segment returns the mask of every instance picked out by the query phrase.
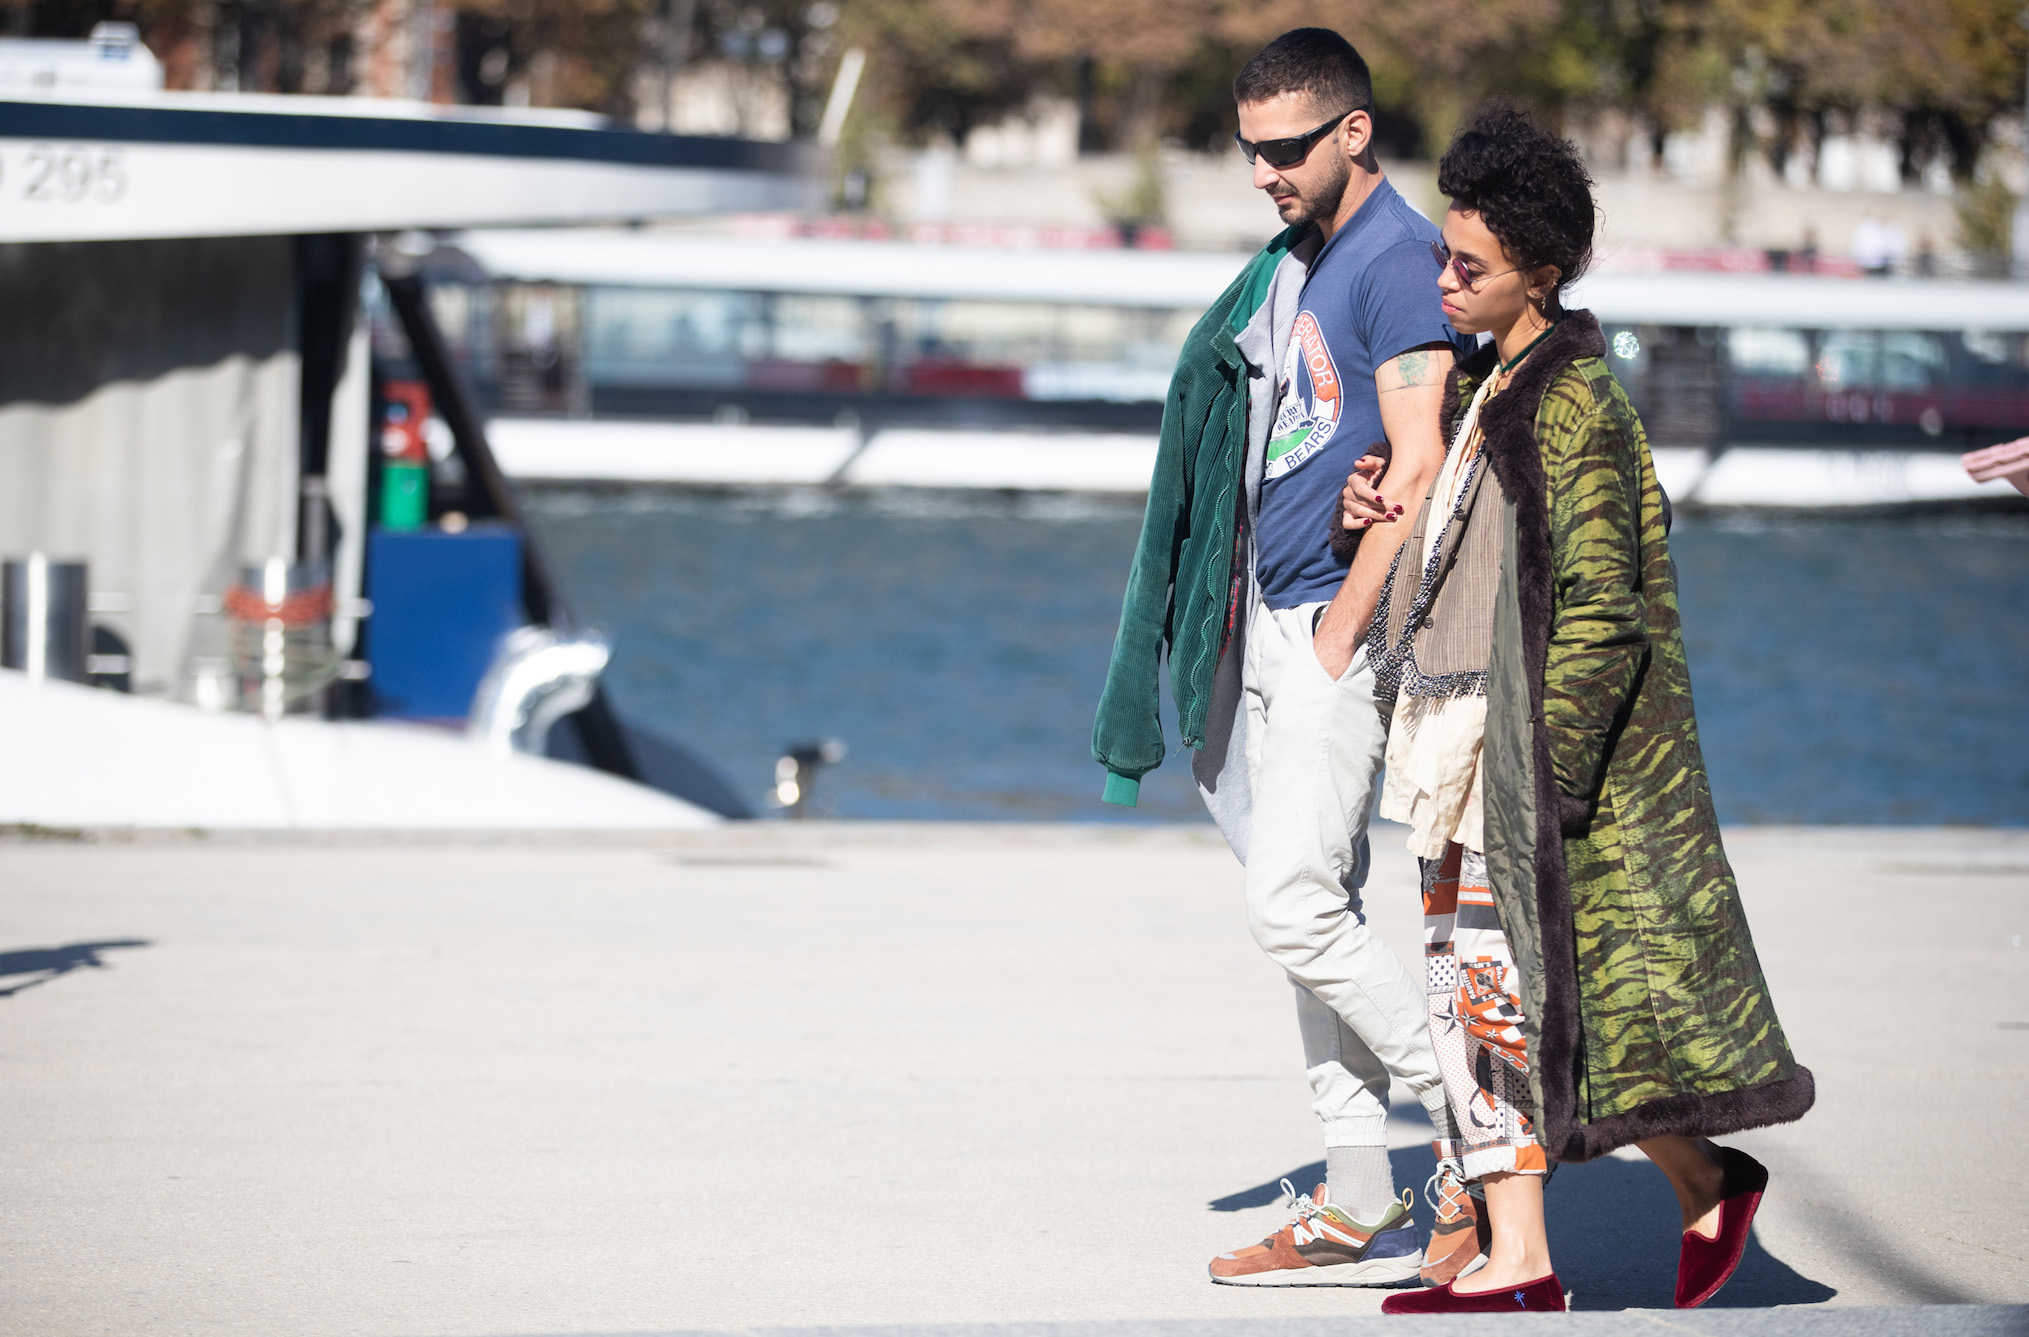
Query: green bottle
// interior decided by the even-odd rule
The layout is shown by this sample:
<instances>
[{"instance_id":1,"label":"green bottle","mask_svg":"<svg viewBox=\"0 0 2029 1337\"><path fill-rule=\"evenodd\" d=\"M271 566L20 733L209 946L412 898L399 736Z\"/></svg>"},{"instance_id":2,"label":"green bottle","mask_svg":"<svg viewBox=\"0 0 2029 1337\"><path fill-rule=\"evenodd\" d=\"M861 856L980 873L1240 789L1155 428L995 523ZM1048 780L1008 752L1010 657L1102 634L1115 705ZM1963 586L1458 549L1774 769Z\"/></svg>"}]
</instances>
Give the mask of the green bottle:
<instances>
[{"instance_id":1,"label":"green bottle","mask_svg":"<svg viewBox=\"0 0 2029 1337\"><path fill-rule=\"evenodd\" d=\"M384 529L397 532L410 532L422 529L427 519L429 488L429 470L426 464L392 460L384 463L382 471L381 524Z\"/></svg>"}]
</instances>

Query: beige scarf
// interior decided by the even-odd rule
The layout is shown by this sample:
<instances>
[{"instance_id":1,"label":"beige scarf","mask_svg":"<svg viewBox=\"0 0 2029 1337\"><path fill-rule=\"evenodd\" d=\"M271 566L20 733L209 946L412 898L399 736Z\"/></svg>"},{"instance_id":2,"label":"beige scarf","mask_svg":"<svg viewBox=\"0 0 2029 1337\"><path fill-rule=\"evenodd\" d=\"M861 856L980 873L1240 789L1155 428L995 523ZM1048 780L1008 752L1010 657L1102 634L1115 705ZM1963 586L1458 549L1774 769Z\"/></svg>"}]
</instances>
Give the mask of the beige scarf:
<instances>
[{"instance_id":1,"label":"beige scarf","mask_svg":"<svg viewBox=\"0 0 2029 1337\"><path fill-rule=\"evenodd\" d=\"M1409 849L1421 858L1439 858L1452 840L1474 851L1484 851L1480 755L1486 716L1485 683L1500 565L1502 493L1479 447L1479 412L1497 390L1492 376L1476 392L1421 512L1389 583L1383 691L1395 691L1379 815L1410 826Z\"/></svg>"}]
</instances>

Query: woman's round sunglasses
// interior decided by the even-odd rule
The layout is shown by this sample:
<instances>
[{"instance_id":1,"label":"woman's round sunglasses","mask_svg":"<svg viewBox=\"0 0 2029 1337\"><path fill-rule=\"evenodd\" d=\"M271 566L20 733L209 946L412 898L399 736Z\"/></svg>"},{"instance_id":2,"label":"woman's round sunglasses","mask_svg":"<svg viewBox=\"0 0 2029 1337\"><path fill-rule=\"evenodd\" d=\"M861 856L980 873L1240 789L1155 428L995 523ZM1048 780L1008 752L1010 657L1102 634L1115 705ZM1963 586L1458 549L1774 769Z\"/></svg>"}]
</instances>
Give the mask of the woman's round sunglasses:
<instances>
[{"instance_id":1,"label":"woman's round sunglasses","mask_svg":"<svg viewBox=\"0 0 2029 1337\"><path fill-rule=\"evenodd\" d=\"M1431 252L1441 267L1449 268L1462 286L1469 291L1477 291L1477 285L1485 280L1520 271L1514 269L1483 274L1477 273L1463 260L1453 256L1446 245L1440 240L1429 242Z\"/></svg>"},{"instance_id":2,"label":"woman's round sunglasses","mask_svg":"<svg viewBox=\"0 0 2029 1337\"><path fill-rule=\"evenodd\" d=\"M1306 134L1295 137L1250 141L1244 138L1236 131L1234 137L1246 161L1251 165L1259 158L1276 168L1288 168L1302 162L1316 142L1330 132L1355 111L1363 109L1355 108L1334 117Z\"/></svg>"}]
</instances>

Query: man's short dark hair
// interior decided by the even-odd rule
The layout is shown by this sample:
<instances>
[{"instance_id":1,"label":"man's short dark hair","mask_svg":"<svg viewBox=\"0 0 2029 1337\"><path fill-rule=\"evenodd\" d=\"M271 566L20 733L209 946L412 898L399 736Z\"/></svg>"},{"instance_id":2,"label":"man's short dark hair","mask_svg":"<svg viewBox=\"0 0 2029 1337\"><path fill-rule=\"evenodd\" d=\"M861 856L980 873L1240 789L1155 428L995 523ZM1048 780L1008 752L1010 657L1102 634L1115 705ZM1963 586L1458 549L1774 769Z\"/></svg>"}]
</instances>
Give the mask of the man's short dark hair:
<instances>
[{"instance_id":1,"label":"man's short dark hair","mask_svg":"<svg viewBox=\"0 0 2029 1337\"><path fill-rule=\"evenodd\" d=\"M1439 163L1438 191L1477 212L1511 257L1526 269L1553 264L1560 272L1560 289L1578 279L1590 261L1596 218L1591 179L1576 146L1537 124L1517 104L1490 99L1468 119Z\"/></svg>"},{"instance_id":2,"label":"man's short dark hair","mask_svg":"<svg viewBox=\"0 0 2029 1337\"><path fill-rule=\"evenodd\" d=\"M1321 116L1358 110L1373 113L1372 79L1366 62L1346 39L1330 29L1311 27L1288 31L1272 41L1243 66L1232 86L1237 104L1264 102L1286 94L1301 93L1315 103Z\"/></svg>"}]
</instances>

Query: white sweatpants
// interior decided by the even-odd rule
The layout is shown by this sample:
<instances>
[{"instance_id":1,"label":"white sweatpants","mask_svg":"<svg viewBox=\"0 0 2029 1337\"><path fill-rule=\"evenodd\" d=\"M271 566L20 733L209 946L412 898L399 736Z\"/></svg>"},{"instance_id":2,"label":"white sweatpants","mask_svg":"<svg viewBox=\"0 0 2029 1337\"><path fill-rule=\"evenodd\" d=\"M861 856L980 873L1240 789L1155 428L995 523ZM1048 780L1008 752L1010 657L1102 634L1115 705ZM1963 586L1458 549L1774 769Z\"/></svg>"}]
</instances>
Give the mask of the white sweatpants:
<instances>
[{"instance_id":1,"label":"white sweatpants","mask_svg":"<svg viewBox=\"0 0 2029 1337\"><path fill-rule=\"evenodd\" d=\"M1308 1078L1327 1147L1385 1146L1390 1075L1400 1078L1444 1127L1445 1094L1429 1036L1424 986L1367 926L1359 896L1368 871L1367 818L1387 736L1363 645L1344 676L1333 681L1315 657L1311 631L1321 603L1274 611L1254 605L1243 667L1252 816L1244 883L1250 927L1261 948L1286 972L1294 987Z\"/></svg>"}]
</instances>

